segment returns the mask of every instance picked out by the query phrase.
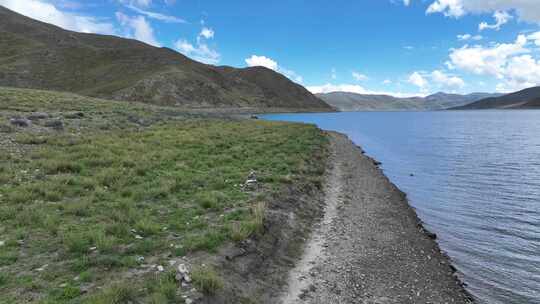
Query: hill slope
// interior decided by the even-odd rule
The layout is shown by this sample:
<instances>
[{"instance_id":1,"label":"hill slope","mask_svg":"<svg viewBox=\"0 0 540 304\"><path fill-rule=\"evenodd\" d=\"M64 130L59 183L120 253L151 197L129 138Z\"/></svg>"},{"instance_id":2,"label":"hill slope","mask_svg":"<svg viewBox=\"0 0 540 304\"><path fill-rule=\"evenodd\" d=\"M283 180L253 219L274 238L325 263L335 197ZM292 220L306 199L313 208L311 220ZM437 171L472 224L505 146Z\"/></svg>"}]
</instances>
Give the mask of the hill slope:
<instances>
[{"instance_id":1,"label":"hill slope","mask_svg":"<svg viewBox=\"0 0 540 304\"><path fill-rule=\"evenodd\" d=\"M138 41L109 36L71 32L60 28L25 17L0 6L0 79L0 86L6 86L65 91L91 96L121 100L138 101L162 105L173 105L193 108L214 107L292 108L330 110L329 106L301 86L294 83L284 76L269 69L258 67L239 69L206 65L192 60L175 51L165 48L157 48Z\"/></svg>"},{"instance_id":2,"label":"hill slope","mask_svg":"<svg viewBox=\"0 0 540 304\"><path fill-rule=\"evenodd\" d=\"M533 87L520 91L502 96L494 98L486 98L470 104L464 106L452 108L458 110L464 110L487 109L528 109L533 108L540 109L540 87Z\"/></svg>"},{"instance_id":3,"label":"hill slope","mask_svg":"<svg viewBox=\"0 0 540 304\"><path fill-rule=\"evenodd\" d=\"M331 106L341 111L405 111L414 110L418 111L431 110L441 110L453 107L464 105L486 97L497 96L497 94L481 93L474 93L467 95L449 94L440 92L426 97L420 97L400 98L387 95L368 95L344 92L335 92L326 94L318 94L318 96Z\"/></svg>"}]
</instances>

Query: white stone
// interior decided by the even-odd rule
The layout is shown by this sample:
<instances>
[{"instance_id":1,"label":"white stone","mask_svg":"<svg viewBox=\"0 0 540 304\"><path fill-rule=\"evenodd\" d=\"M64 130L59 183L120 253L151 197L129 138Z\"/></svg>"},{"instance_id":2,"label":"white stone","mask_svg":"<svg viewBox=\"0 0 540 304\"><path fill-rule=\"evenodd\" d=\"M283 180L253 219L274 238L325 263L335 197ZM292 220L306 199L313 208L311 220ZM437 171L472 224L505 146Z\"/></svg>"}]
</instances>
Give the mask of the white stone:
<instances>
[{"instance_id":1,"label":"white stone","mask_svg":"<svg viewBox=\"0 0 540 304\"><path fill-rule=\"evenodd\" d=\"M162 265L158 265L157 268L157 269L159 272L163 272L164 271L164 267Z\"/></svg>"},{"instance_id":2,"label":"white stone","mask_svg":"<svg viewBox=\"0 0 540 304\"><path fill-rule=\"evenodd\" d=\"M177 269L179 273L184 274L182 275L189 273L189 271L186 265L184 264L180 264Z\"/></svg>"},{"instance_id":3,"label":"white stone","mask_svg":"<svg viewBox=\"0 0 540 304\"><path fill-rule=\"evenodd\" d=\"M135 238L138 239L143 239L143 237L139 235L135 235Z\"/></svg>"},{"instance_id":4,"label":"white stone","mask_svg":"<svg viewBox=\"0 0 540 304\"><path fill-rule=\"evenodd\" d=\"M5 241L0 241L0 247L1 247L5 245Z\"/></svg>"}]
</instances>

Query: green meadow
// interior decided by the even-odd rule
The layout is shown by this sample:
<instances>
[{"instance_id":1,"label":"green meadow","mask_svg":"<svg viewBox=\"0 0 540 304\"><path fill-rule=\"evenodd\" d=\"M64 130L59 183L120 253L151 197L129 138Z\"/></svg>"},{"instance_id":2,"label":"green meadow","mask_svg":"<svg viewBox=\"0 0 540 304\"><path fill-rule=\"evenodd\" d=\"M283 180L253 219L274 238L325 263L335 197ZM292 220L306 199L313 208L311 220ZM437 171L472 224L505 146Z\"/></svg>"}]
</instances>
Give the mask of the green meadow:
<instances>
[{"instance_id":1,"label":"green meadow","mask_svg":"<svg viewBox=\"0 0 540 304\"><path fill-rule=\"evenodd\" d=\"M300 180L321 183L327 141L321 131L310 125L188 115L173 109L126 102L107 101L63 93L5 88L0 88L0 292L0 303L120 303L135 299L150 303L182 303L181 291L167 262L171 259L199 254L215 254L223 244L241 241L265 232L264 220L269 201L278 196L281 190ZM211 293L223 286L218 268L201 266L194 270L192 284L202 292ZM12 126L9 120L14 117L25 117L36 112L45 112L49 118L34 120L29 127ZM62 130L46 127L51 120L62 121ZM258 180L255 184L245 185L252 171ZM149 264L165 266L161 272L148 268Z\"/></svg>"}]
</instances>

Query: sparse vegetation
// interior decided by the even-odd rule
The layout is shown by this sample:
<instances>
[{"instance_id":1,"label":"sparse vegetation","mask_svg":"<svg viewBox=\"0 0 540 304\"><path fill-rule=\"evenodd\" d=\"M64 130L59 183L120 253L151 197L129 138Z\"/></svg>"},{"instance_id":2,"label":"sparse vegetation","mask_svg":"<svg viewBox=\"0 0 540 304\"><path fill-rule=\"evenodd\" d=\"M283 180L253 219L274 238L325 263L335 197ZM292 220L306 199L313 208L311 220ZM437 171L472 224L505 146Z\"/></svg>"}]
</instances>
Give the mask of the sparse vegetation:
<instances>
[{"instance_id":1,"label":"sparse vegetation","mask_svg":"<svg viewBox=\"0 0 540 304\"><path fill-rule=\"evenodd\" d=\"M192 273L194 285L200 290L208 294L212 294L223 288L223 283L222 279L212 266L201 266L193 270L193 273Z\"/></svg>"},{"instance_id":2,"label":"sparse vegetation","mask_svg":"<svg viewBox=\"0 0 540 304\"><path fill-rule=\"evenodd\" d=\"M37 111L60 117L62 112L83 111L84 116L66 121L64 131L51 130L38 120L29 128L15 127L12 133L0 133L0 176L0 236L5 245L0 247L0 285L1 303L9 303L18 298L24 302L65 303L73 301L87 303L120 303L135 297L148 299L151 303L173 302L178 284L169 277L160 277L154 288L144 288L145 272L126 281L122 275L135 269L142 269L138 258L155 259L168 255L183 256L199 251L215 252L225 242L240 241L264 231L264 221L267 205L261 202L297 180L315 180L321 176L326 139L315 126L273 122L207 118L181 114L170 109L144 105L104 101L61 93L0 88L0 123L9 123L9 118ZM205 292L211 293L223 286L218 273L212 268L201 268L193 273L194 282ZM252 169L257 173L258 186L251 190L243 186ZM150 123L143 125L125 117L139 117Z\"/></svg>"}]
</instances>

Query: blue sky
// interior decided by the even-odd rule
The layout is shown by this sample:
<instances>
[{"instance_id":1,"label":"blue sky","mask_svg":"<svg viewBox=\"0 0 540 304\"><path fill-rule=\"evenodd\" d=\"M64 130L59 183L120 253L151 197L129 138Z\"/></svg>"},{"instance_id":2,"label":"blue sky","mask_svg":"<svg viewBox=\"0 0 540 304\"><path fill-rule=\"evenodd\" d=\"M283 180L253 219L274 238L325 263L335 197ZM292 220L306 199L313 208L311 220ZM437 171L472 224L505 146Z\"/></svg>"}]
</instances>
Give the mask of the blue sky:
<instances>
[{"instance_id":1,"label":"blue sky","mask_svg":"<svg viewBox=\"0 0 540 304\"><path fill-rule=\"evenodd\" d=\"M110 34L137 39L153 45L172 48L204 63L242 67L253 65L263 65L284 74L315 92L342 90L363 93L386 93L400 96L423 95L439 91L466 93L480 91L512 91L540 84L540 0L333 0L246 1L158 0L0 0L0 4L34 18L72 30Z\"/></svg>"}]
</instances>

